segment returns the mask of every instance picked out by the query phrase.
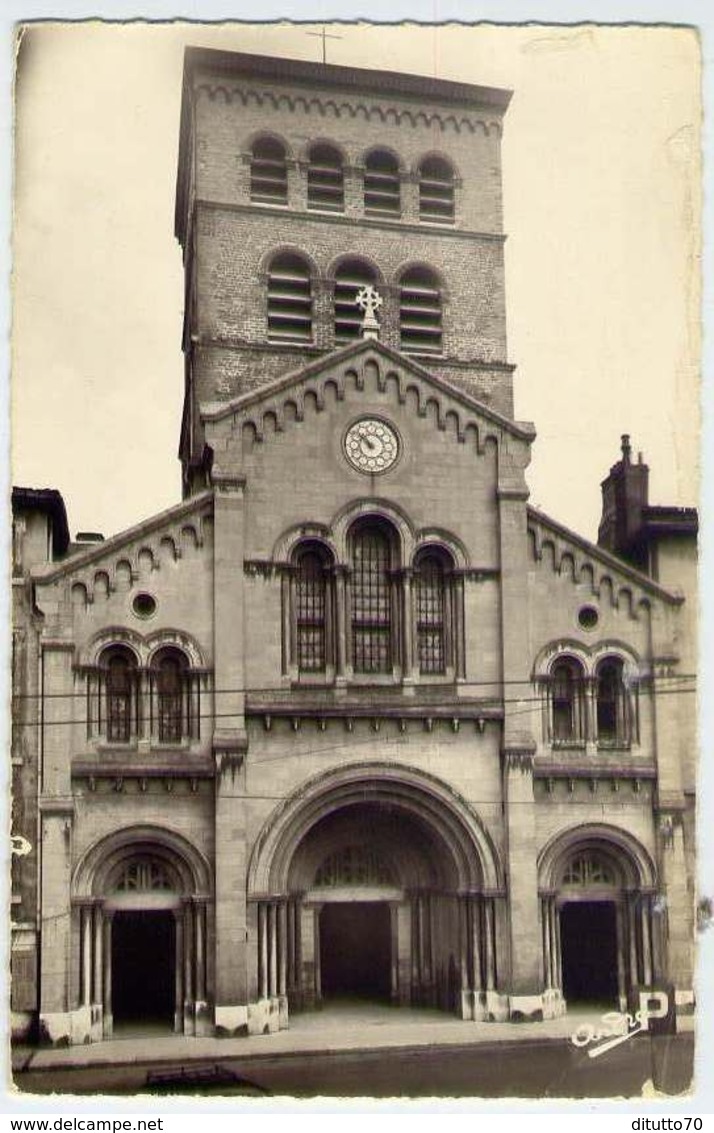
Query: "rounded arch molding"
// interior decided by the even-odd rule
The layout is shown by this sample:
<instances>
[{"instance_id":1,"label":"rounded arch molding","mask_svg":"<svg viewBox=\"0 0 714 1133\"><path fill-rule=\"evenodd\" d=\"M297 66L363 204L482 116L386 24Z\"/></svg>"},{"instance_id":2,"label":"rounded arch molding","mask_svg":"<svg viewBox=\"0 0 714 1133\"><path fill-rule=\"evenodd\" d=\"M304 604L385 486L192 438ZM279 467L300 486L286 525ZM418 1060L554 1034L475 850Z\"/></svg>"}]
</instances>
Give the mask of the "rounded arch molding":
<instances>
[{"instance_id":1,"label":"rounded arch molding","mask_svg":"<svg viewBox=\"0 0 714 1133\"><path fill-rule=\"evenodd\" d=\"M558 888L560 877L568 860L578 853L588 851L600 852L616 862L626 889L651 890L656 887L656 868L649 853L637 838L625 830L606 823L592 823L571 828L555 834L543 848L538 857L538 881L540 890L553 892Z\"/></svg>"},{"instance_id":2,"label":"rounded arch molding","mask_svg":"<svg viewBox=\"0 0 714 1133\"><path fill-rule=\"evenodd\" d=\"M464 799L436 777L412 767L366 761L352 764L317 775L293 793L271 813L255 843L249 863L247 886L249 898L286 893L290 864L299 845L317 822L342 808L367 803L385 803L422 822L435 834L449 856L461 891L501 891L504 887L504 875L495 845L479 818Z\"/></svg>"},{"instance_id":3,"label":"rounded arch molding","mask_svg":"<svg viewBox=\"0 0 714 1133\"><path fill-rule=\"evenodd\" d=\"M166 864L172 876L176 878L183 896L208 896L212 889L210 865L204 855L182 835L170 829L148 824L137 824L114 832L93 843L84 853L74 869L71 886L72 899L104 897L111 877L123 861L144 855Z\"/></svg>"}]
</instances>

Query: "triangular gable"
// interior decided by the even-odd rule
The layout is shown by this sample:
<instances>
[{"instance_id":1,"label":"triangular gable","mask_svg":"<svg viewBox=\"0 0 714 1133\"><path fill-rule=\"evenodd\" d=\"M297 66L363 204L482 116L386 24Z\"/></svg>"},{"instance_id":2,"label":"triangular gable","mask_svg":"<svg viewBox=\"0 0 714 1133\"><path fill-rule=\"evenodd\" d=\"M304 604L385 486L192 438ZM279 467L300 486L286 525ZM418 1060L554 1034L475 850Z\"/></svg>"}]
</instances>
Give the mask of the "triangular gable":
<instances>
[{"instance_id":1,"label":"triangular gable","mask_svg":"<svg viewBox=\"0 0 714 1133\"><path fill-rule=\"evenodd\" d=\"M666 589L647 576L608 551L580 536L532 506L527 506L528 528L533 538L534 553L537 560L541 560L544 547L550 543L553 548L553 566L556 571L561 572L566 558L571 558L574 576L581 577L584 568L592 573L594 585L606 579L610 579L614 590L634 592L636 588L648 596L655 597L670 604L681 604L683 597Z\"/></svg>"},{"instance_id":2,"label":"triangular gable","mask_svg":"<svg viewBox=\"0 0 714 1133\"><path fill-rule=\"evenodd\" d=\"M358 380L370 361L375 365L385 387L391 377L397 377L401 400L404 396L410 378L424 387L425 396L436 400L442 419L447 411L458 415L457 432L462 433L468 419L475 418L482 428L497 436L504 432L528 444L535 439L535 427L529 422L516 422L502 415L462 389L435 375L408 357L374 340L363 340L340 350L333 352L298 370L282 376L230 401L201 404L201 418L204 423L217 424L225 419L258 420L263 411L277 412L279 400L289 401L304 391L311 390L319 396L321 387L329 381L336 383L338 390L347 375L355 373Z\"/></svg>"},{"instance_id":3,"label":"triangular gable","mask_svg":"<svg viewBox=\"0 0 714 1133\"><path fill-rule=\"evenodd\" d=\"M132 548L137 555L144 549L156 558L154 549L164 540L171 540L179 557L182 532L189 526L198 545L202 542L201 528L203 520L213 512L213 491L206 491L159 513L124 531L69 557L60 563L51 563L34 568L30 574L38 584L53 583L63 578L78 577L91 567L95 572L104 568L111 574L114 563Z\"/></svg>"}]
</instances>

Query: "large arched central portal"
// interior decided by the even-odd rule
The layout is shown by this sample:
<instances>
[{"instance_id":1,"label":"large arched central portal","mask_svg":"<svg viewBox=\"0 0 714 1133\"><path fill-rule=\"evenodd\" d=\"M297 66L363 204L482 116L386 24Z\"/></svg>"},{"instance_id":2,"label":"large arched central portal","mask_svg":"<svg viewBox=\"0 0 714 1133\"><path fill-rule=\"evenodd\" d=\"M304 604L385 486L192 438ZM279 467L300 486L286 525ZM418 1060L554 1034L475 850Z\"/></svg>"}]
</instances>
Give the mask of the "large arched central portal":
<instances>
[{"instance_id":1,"label":"large arched central portal","mask_svg":"<svg viewBox=\"0 0 714 1133\"><path fill-rule=\"evenodd\" d=\"M486 1018L488 994L497 984L497 942L503 891L492 843L467 804L436 779L408 768L360 763L315 780L304 794L288 803L264 833L251 862L249 896L257 931L257 999L277 999L294 1010L311 1007L324 1000L344 997L437 1006L469 1018Z\"/></svg>"}]
</instances>

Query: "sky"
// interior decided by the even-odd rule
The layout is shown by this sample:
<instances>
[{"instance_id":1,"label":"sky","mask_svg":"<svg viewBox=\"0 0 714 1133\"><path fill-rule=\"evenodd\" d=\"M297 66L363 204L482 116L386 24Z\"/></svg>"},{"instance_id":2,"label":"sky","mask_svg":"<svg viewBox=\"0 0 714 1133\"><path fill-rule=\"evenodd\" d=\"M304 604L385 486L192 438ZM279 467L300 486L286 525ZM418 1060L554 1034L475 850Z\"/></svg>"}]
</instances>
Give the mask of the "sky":
<instances>
[{"instance_id":1,"label":"sky","mask_svg":"<svg viewBox=\"0 0 714 1133\"><path fill-rule=\"evenodd\" d=\"M528 475L532 503L589 538L595 538L600 511L600 482L619 455L621 433L628 432L650 466L651 502L692 506L697 502L699 399L699 154L700 94L699 46L695 31L673 27L391 26L345 23L329 27L328 63L401 70L514 90L502 140L509 360L515 363L516 418L534 421L538 434ZM16 79L14 278L12 361L12 482L63 491L71 529L114 533L180 500L177 449L183 387L180 341L183 293L180 249L172 234L183 49L191 44L319 60L317 25L283 24L40 24L23 33Z\"/></svg>"}]
</instances>

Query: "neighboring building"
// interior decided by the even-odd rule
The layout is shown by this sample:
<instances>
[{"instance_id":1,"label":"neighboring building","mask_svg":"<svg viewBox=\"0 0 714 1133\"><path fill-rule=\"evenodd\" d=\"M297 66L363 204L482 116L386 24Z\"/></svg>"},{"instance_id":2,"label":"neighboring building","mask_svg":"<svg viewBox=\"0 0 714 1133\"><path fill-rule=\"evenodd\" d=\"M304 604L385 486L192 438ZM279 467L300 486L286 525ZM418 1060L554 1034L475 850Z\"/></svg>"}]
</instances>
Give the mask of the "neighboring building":
<instances>
[{"instance_id":1,"label":"neighboring building","mask_svg":"<svg viewBox=\"0 0 714 1133\"><path fill-rule=\"evenodd\" d=\"M180 449L185 499L117 537L69 549L56 493L19 493L35 524L54 518L55 545L21 559L17 624L26 646L15 687L30 697L16 722L21 830L33 847L21 861L22 914L13 995L20 1025L38 1016L42 1038L84 1043L152 1014L180 1033L260 1033L288 1026L289 1014L340 994L370 995L402 1004L433 1004L471 1020L553 1017L581 998L624 1004L636 987L673 984L680 1006L692 1003L696 733L694 721L696 514L648 506L644 465L631 466L628 443L605 483L600 548L527 506L526 477L534 429L513 416L513 367L506 359L500 145L508 92L432 79L193 49L186 55L176 217L185 266L185 400Z\"/></svg>"}]
</instances>

